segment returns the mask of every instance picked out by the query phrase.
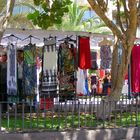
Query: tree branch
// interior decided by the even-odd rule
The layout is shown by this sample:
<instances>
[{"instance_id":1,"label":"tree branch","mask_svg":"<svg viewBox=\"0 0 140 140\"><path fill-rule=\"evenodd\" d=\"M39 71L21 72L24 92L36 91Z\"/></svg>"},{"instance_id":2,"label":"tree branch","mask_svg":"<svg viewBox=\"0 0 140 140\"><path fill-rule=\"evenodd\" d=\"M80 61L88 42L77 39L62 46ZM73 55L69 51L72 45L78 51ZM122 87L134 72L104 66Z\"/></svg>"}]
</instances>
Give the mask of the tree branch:
<instances>
[{"instance_id":1,"label":"tree branch","mask_svg":"<svg viewBox=\"0 0 140 140\"><path fill-rule=\"evenodd\" d=\"M99 6L100 4L100 6L105 13L107 10L107 3L103 0L97 0L98 4Z\"/></svg>"},{"instance_id":2,"label":"tree branch","mask_svg":"<svg viewBox=\"0 0 140 140\"><path fill-rule=\"evenodd\" d=\"M88 1L91 6L91 7L96 13L100 18L101 16L101 18L104 22L111 30L113 33L113 34L118 36L118 38L121 38L122 34L118 27L109 19L101 9L100 5L97 4L95 0L88 0Z\"/></svg>"},{"instance_id":3,"label":"tree branch","mask_svg":"<svg viewBox=\"0 0 140 140\"><path fill-rule=\"evenodd\" d=\"M0 42L3 35L3 31L4 32L8 24L10 17L12 14L15 2L15 0L7 0L7 7L6 14L0 17Z\"/></svg>"},{"instance_id":4,"label":"tree branch","mask_svg":"<svg viewBox=\"0 0 140 140\"><path fill-rule=\"evenodd\" d=\"M140 24L140 0L138 2L137 12L138 14L138 27Z\"/></svg>"},{"instance_id":5,"label":"tree branch","mask_svg":"<svg viewBox=\"0 0 140 140\"><path fill-rule=\"evenodd\" d=\"M123 6L125 16L126 24L127 29L128 28L129 22L128 23L129 12L126 5L126 0L122 0Z\"/></svg>"},{"instance_id":6,"label":"tree branch","mask_svg":"<svg viewBox=\"0 0 140 140\"><path fill-rule=\"evenodd\" d=\"M129 16L128 20L129 18L129 24L128 28L126 32L127 38L129 42L133 42L135 40L137 27L137 22L138 18L137 13L137 2L136 1L138 0L128 0L128 2L129 14L130 12Z\"/></svg>"},{"instance_id":7,"label":"tree branch","mask_svg":"<svg viewBox=\"0 0 140 140\"><path fill-rule=\"evenodd\" d=\"M125 31L122 24L121 18L120 5L119 1L117 0L117 17L118 25L119 25L122 32L124 33Z\"/></svg>"}]
</instances>

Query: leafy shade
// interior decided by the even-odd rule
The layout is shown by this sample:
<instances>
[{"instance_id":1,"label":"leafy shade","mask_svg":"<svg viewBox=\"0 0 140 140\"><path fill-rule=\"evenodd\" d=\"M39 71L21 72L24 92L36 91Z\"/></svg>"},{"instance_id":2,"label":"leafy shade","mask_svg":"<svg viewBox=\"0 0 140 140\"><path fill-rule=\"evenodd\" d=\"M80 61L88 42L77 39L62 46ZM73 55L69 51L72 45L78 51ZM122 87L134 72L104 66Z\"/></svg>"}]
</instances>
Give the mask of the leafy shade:
<instances>
[{"instance_id":1,"label":"leafy shade","mask_svg":"<svg viewBox=\"0 0 140 140\"><path fill-rule=\"evenodd\" d=\"M84 30L83 21L84 15L85 13L88 9L88 7L81 7L78 5L76 4L78 3L74 3L68 6L68 11L69 11L63 18L63 22L59 24L55 24L56 29L60 30L69 31L80 31Z\"/></svg>"},{"instance_id":2,"label":"leafy shade","mask_svg":"<svg viewBox=\"0 0 140 140\"><path fill-rule=\"evenodd\" d=\"M69 11L63 18L63 22L60 24L54 24L56 25L48 29L55 29L63 31L84 31L96 33L111 34L111 31L109 29L101 19L95 15L93 17L89 17L89 18L84 20L86 12L87 11L90 9L86 6L80 6L76 3L74 1L74 3L68 6L69 10Z\"/></svg>"},{"instance_id":3,"label":"leafy shade","mask_svg":"<svg viewBox=\"0 0 140 140\"><path fill-rule=\"evenodd\" d=\"M28 14L28 19L32 21L34 25L37 25L43 29L47 29L49 27L53 26L54 24L58 24L62 23L62 18L64 15L64 14L68 12L68 5L72 4L70 0L61 0L63 1L58 0L54 0L51 6L50 5L48 1L44 0L34 0L35 5L42 8L40 9L42 10L36 10L32 13Z\"/></svg>"}]
</instances>

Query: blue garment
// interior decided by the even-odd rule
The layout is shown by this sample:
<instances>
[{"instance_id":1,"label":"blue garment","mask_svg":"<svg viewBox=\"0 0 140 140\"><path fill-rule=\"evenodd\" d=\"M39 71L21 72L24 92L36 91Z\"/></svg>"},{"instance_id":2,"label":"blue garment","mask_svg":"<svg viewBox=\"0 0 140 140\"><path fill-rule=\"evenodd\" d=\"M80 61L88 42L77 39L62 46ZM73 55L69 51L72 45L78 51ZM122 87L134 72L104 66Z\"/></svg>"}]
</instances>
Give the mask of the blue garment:
<instances>
[{"instance_id":1,"label":"blue garment","mask_svg":"<svg viewBox=\"0 0 140 140\"><path fill-rule=\"evenodd\" d=\"M36 93L35 92L35 91L37 87L37 78L36 63L36 49L35 45L29 44L31 45L25 46L24 51L24 55L23 70L23 79L24 91L25 95L30 96Z\"/></svg>"},{"instance_id":2,"label":"blue garment","mask_svg":"<svg viewBox=\"0 0 140 140\"><path fill-rule=\"evenodd\" d=\"M84 95L90 95L89 92L88 83L88 79L86 77L85 82L85 86L84 91Z\"/></svg>"}]
</instances>

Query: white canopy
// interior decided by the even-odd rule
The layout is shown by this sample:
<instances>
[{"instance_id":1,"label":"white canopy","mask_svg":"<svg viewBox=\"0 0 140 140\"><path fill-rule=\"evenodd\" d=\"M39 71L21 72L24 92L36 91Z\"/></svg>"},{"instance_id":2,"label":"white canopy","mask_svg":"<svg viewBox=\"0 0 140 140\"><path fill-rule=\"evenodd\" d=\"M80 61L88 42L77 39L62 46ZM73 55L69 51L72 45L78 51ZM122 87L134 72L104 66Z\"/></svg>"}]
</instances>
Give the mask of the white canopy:
<instances>
[{"instance_id":1,"label":"white canopy","mask_svg":"<svg viewBox=\"0 0 140 140\"><path fill-rule=\"evenodd\" d=\"M4 36L2 37L4 37L8 36L12 34L22 39L22 40L30 35L34 36L35 37L40 38L38 39L32 38L31 42L37 44L37 46L43 46L43 39L49 37L50 35L54 37L55 36L58 38L56 39L61 39L67 36L68 34L68 36L73 35L73 36L71 37L76 38L76 36L89 36L94 40L95 44L104 37L113 38L113 36L111 35L109 35L95 34L87 32L70 31L55 31L51 30L47 31L49 30L33 29L29 30L23 29L6 29L5 33L4 31ZM13 37L9 38L6 38L2 39L1 44L2 45L6 46L9 41L14 42L12 43L16 42L18 47L21 47L29 43L31 41L28 39L23 41L19 40L17 42L17 39Z\"/></svg>"},{"instance_id":2,"label":"white canopy","mask_svg":"<svg viewBox=\"0 0 140 140\"><path fill-rule=\"evenodd\" d=\"M51 36L55 37L56 36L58 40L63 38L67 36L73 35L72 37L76 39L76 36L89 36L91 41L91 48L97 49L98 43L105 37L111 40L111 42L114 38L113 35L109 35L97 34L88 32L76 31L63 31L49 30L33 29L16 29L8 28L10 29L6 29L6 31L4 33L3 40L2 38L1 45L5 46L11 41L13 43L17 43L17 47L22 47L30 43L30 41L31 40L27 39L23 41L21 41L24 39L30 35L34 36L35 37L39 39L32 38L31 43L36 44L38 46L43 46L44 44L43 42L44 38L49 38L47 37ZM12 34L22 39L22 40L19 40L18 40L15 38L14 37L6 38L5 37L10 35ZM140 38L136 39L140 41Z\"/></svg>"}]
</instances>

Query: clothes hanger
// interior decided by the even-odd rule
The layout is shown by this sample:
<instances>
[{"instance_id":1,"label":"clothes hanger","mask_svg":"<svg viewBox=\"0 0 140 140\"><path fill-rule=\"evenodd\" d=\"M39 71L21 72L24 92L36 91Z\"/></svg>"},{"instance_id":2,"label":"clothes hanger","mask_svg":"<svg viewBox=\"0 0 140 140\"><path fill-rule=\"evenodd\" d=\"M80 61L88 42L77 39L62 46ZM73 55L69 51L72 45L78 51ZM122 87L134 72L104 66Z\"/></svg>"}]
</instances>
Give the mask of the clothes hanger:
<instances>
[{"instance_id":1,"label":"clothes hanger","mask_svg":"<svg viewBox=\"0 0 140 140\"><path fill-rule=\"evenodd\" d=\"M29 39L29 41L30 39L29 44L32 44L32 38L37 39L35 40L40 40L40 39L34 36L30 35L29 36L23 39L22 41Z\"/></svg>"},{"instance_id":2,"label":"clothes hanger","mask_svg":"<svg viewBox=\"0 0 140 140\"><path fill-rule=\"evenodd\" d=\"M8 38L9 40L11 36L12 37L13 37L17 39L18 40L22 40L22 39L18 37L13 34L10 34L10 35L2 37L2 39Z\"/></svg>"},{"instance_id":3,"label":"clothes hanger","mask_svg":"<svg viewBox=\"0 0 140 140\"><path fill-rule=\"evenodd\" d=\"M57 41L64 41L64 43L72 42L76 43L76 40L75 40L71 38L73 35L69 36L67 35L66 37L59 40Z\"/></svg>"},{"instance_id":4,"label":"clothes hanger","mask_svg":"<svg viewBox=\"0 0 140 140\"><path fill-rule=\"evenodd\" d=\"M49 35L49 37L47 38L42 39L44 40L44 45L46 46L55 45L56 43L56 36L52 37L54 36Z\"/></svg>"}]
</instances>

